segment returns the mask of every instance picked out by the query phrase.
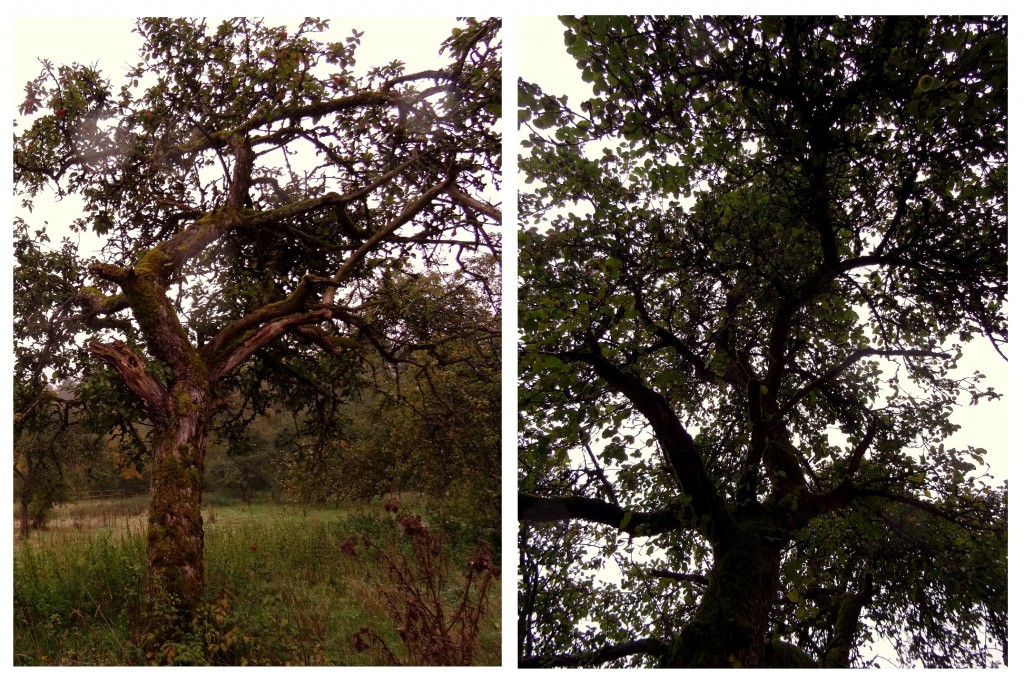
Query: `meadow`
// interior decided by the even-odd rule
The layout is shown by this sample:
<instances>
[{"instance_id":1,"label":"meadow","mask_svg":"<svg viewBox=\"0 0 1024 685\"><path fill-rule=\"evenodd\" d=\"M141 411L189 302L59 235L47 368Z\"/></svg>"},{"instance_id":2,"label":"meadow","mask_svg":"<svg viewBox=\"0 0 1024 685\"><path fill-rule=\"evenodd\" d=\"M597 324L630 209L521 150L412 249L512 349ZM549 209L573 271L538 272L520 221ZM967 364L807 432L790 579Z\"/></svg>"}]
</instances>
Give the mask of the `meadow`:
<instances>
[{"instance_id":1,"label":"meadow","mask_svg":"<svg viewBox=\"0 0 1024 685\"><path fill-rule=\"evenodd\" d=\"M153 614L144 610L146 498L68 503L55 510L45 530L33 531L28 540L16 540L14 562L14 665L133 665L156 664L235 665L492 665L500 664L500 559L467 533L432 524L415 497L403 497L403 511L397 512L380 501L319 508L213 501L204 504L206 599L189 635L173 642L153 643Z\"/></svg>"}]
</instances>

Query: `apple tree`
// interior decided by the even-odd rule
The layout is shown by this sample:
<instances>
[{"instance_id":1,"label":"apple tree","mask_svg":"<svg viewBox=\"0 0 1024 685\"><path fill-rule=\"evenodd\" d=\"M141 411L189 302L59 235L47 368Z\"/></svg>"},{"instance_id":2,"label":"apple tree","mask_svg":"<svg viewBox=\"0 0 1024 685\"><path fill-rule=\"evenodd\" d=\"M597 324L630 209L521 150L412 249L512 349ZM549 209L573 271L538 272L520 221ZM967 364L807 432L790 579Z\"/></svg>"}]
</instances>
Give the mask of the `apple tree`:
<instances>
[{"instance_id":1,"label":"apple tree","mask_svg":"<svg viewBox=\"0 0 1024 685\"><path fill-rule=\"evenodd\" d=\"M1005 17L565 17L565 44L593 96L576 103L521 80L519 120L523 137L520 254L520 537L519 658L522 666L641 665L674 667L853 666L871 662L870 639L889 640L903 664L985 666L1005 660L1007 628L1006 485L987 475L985 449L959 443L951 413L961 403L987 401L996 395L962 354L970 340L1001 352L1007 340L1007 23Z\"/></svg>"},{"instance_id":2,"label":"apple tree","mask_svg":"<svg viewBox=\"0 0 1024 685\"><path fill-rule=\"evenodd\" d=\"M341 387L357 373L363 348L385 353L398 360L432 341L412 339L401 326L384 331L375 322L381 283L428 269L458 270L468 254L499 251L500 210L492 204L500 172L500 21L462 19L443 43L437 68L411 72L399 60L357 72L355 58L361 34L355 30L341 40L321 40L328 23L310 18L290 29L240 17L211 26L200 20L158 18L136 22L142 46L138 64L113 80L94 66L44 64L39 76L27 84L20 112L30 120L14 138L14 187L28 208L52 193L80 198L83 209L70 228L100 237L104 246L87 266L82 286L66 300L62 320L91 333L83 344L90 357L114 369L150 428L145 437L152 476L147 548L147 593L168 617L167 630L186 625L201 599L204 583L201 505L206 437L217 414L242 397L258 399L270 389L284 386L293 398L319 395L296 390L304 379Z\"/></svg>"}]
</instances>

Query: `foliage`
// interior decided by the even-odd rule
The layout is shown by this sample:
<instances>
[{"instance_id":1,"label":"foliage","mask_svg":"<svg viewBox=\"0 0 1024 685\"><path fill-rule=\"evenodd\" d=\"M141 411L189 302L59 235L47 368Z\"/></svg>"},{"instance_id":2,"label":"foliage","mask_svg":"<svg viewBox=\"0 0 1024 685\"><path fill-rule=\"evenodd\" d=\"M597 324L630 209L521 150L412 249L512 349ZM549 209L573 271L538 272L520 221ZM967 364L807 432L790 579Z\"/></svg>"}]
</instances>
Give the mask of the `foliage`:
<instances>
[{"instance_id":1,"label":"foliage","mask_svg":"<svg viewBox=\"0 0 1024 685\"><path fill-rule=\"evenodd\" d=\"M46 232L38 231L32 237L25 221L15 220L13 227L14 239L14 328L21 334L14 340L14 459L15 499L22 507L22 536L27 535L29 518L35 528L41 526L48 510L68 496L63 474L78 457L84 440L80 431L71 427L70 406L50 384L46 369L52 365L57 372L67 368L70 361L55 354L55 350L70 337L69 331L55 331L52 322L55 307L79 286L81 275L74 257L74 246L66 239L58 250L46 250Z\"/></svg>"},{"instance_id":2,"label":"foliage","mask_svg":"<svg viewBox=\"0 0 1024 685\"><path fill-rule=\"evenodd\" d=\"M206 491L223 491L241 497L244 502L250 502L256 492L269 491L277 492L280 475L277 469L279 442L286 427L282 425L287 419L278 412L268 412L254 416L248 423L228 422L216 433L208 455L209 460L206 481Z\"/></svg>"},{"instance_id":3,"label":"foliage","mask_svg":"<svg viewBox=\"0 0 1024 685\"><path fill-rule=\"evenodd\" d=\"M998 349L1006 342L1006 18L801 18L565 17L566 45L594 95L578 106L520 82L521 168L531 185L519 200L526 225L520 235L520 519L524 524L520 599L520 656L522 665L598 665L618 658L645 665L770 666L798 645L806 660L827 665L870 664L869 636L891 639L903 664L989 666L1006 643L1006 489L985 476L983 448L954 446L953 407L996 397L977 372L958 370L965 343L981 337ZM618 564L621 580L588 582L595 569Z\"/></svg>"},{"instance_id":4,"label":"foliage","mask_svg":"<svg viewBox=\"0 0 1024 685\"><path fill-rule=\"evenodd\" d=\"M378 312L377 325L423 329L413 335L438 341L415 350L400 365L383 356L370 360L365 376L366 389L337 412L334 424L317 420L318 431L299 431L287 464L287 486L296 498L322 503L337 498L369 498L409 489L429 494L437 503L437 515L471 527L498 530L500 517L500 294L493 260L482 260L472 266L484 287L464 276L433 273L393 282L383 293L389 303Z\"/></svg>"}]
</instances>

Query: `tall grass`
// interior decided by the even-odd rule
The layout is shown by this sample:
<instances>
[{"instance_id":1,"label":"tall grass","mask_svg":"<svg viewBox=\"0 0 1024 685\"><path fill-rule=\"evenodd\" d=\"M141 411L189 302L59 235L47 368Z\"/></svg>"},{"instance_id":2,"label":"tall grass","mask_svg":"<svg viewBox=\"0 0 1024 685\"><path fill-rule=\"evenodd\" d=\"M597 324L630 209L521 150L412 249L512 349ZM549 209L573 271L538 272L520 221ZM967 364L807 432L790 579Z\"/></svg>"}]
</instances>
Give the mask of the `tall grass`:
<instances>
[{"instance_id":1,"label":"tall grass","mask_svg":"<svg viewBox=\"0 0 1024 685\"><path fill-rule=\"evenodd\" d=\"M398 559L416 559L412 543L396 529L395 518L377 506L374 514L359 506L341 510L302 511L269 505L204 508L206 524L206 597L192 634L170 645L147 642L148 627L143 619L145 533L126 518L120 527L96 528L54 525L52 530L17 545L14 573L15 664L254 664L365 665L389 663L381 654L401 654L404 648L398 627L384 609L383 592L396 586L392 568ZM479 597L480 627L472 663L497 664L500 659L499 591L495 584ZM444 579L448 611L457 612L465 574L454 573ZM443 552L456 568L468 568L473 548L448 545ZM370 632L384 640L384 651L360 649L358 635ZM372 540L376 552L353 550L353 538Z\"/></svg>"}]
</instances>

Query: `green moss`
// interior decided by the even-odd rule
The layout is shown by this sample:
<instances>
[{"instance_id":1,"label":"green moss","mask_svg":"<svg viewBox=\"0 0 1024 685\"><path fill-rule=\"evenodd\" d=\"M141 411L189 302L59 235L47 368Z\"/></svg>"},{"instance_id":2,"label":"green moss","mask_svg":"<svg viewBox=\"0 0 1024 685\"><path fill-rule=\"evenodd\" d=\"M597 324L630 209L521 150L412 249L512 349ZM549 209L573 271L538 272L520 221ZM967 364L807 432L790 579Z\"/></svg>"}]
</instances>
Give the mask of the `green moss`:
<instances>
[{"instance_id":1,"label":"green moss","mask_svg":"<svg viewBox=\"0 0 1024 685\"><path fill-rule=\"evenodd\" d=\"M199 218L196 222L198 224L211 224L220 219L224 212L223 208L218 208L208 213Z\"/></svg>"},{"instance_id":2,"label":"green moss","mask_svg":"<svg viewBox=\"0 0 1024 685\"><path fill-rule=\"evenodd\" d=\"M203 540L204 536L201 512L202 468L202 449L192 442L174 445L171 429L155 437L155 454L147 542L147 555L149 574L147 583L149 600L166 606L165 598L170 599L170 606L177 607L173 612L184 625L190 620L200 600L204 583Z\"/></svg>"},{"instance_id":3,"label":"green moss","mask_svg":"<svg viewBox=\"0 0 1024 685\"><path fill-rule=\"evenodd\" d=\"M144 255L140 258L135 267L136 274L143 277L150 275L159 275L171 264L171 258L158 246L152 248Z\"/></svg>"},{"instance_id":4,"label":"green moss","mask_svg":"<svg viewBox=\"0 0 1024 685\"><path fill-rule=\"evenodd\" d=\"M777 639L769 642L765 645L764 664L765 668L817 668L818 664L812 657L798 647Z\"/></svg>"},{"instance_id":5,"label":"green moss","mask_svg":"<svg viewBox=\"0 0 1024 685\"><path fill-rule=\"evenodd\" d=\"M200 408L189 393L180 386L176 386L172 391L172 406L174 411L177 416L183 416L195 412Z\"/></svg>"}]
</instances>

